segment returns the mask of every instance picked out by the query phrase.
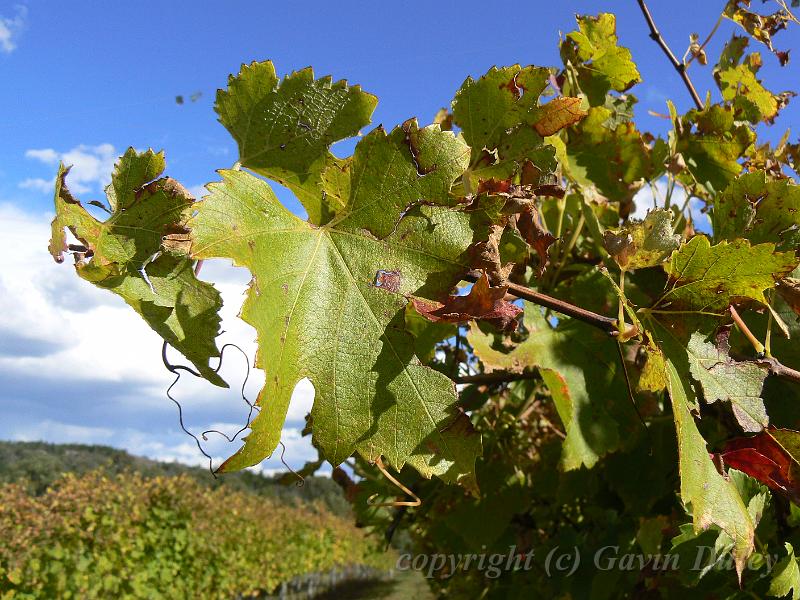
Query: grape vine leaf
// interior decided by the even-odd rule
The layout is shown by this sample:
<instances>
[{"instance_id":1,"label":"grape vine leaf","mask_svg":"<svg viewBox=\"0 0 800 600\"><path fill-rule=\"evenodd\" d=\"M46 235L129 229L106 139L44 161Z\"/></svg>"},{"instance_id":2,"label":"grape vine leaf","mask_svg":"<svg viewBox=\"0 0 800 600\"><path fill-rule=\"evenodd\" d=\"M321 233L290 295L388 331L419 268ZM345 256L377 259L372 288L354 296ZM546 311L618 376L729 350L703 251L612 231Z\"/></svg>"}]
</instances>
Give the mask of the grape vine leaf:
<instances>
[{"instance_id":1,"label":"grape vine leaf","mask_svg":"<svg viewBox=\"0 0 800 600\"><path fill-rule=\"evenodd\" d=\"M164 155L150 150L140 154L130 147L116 164L110 185L106 189L112 215L105 221L98 221L72 196L65 183L69 169L61 165L56 181L55 201L56 215L53 221L50 252L58 262L63 261L63 253L67 248L65 227L86 247L76 255L76 272L81 278L121 296L162 338L189 359L206 379L217 385L226 386L225 382L209 365L210 358L220 356L214 341L219 332L221 299L214 286L196 279L192 261L162 244L164 235L185 231L184 224L194 200L180 184L168 177L158 179L165 167Z\"/></svg>"},{"instance_id":2,"label":"grape vine leaf","mask_svg":"<svg viewBox=\"0 0 800 600\"><path fill-rule=\"evenodd\" d=\"M340 189L341 173L349 168L349 162L336 157L328 150L333 143L353 136L369 123L378 98L344 81L333 82L329 76L315 80L311 67L288 75L280 84L273 63L266 61L242 65L239 75L229 77L228 90L218 90L215 108L221 121L238 143L241 164L288 187L296 194L308 213L312 223L320 225L330 220L346 204L347 194Z\"/></svg>"},{"instance_id":3,"label":"grape vine leaf","mask_svg":"<svg viewBox=\"0 0 800 600\"><path fill-rule=\"evenodd\" d=\"M405 195L429 204L447 204L449 184L467 167L468 148L449 132L442 132L436 124L421 131L407 124L388 135L379 127L359 142L352 160L349 200L333 220L321 227L301 221L280 204L268 184L244 171L222 171L223 182L210 184L211 195L198 204L198 215L192 219L192 255L197 258L226 257L251 271L253 278L241 316L257 329L259 346L257 365L266 372L266 383L258 399L261 408L242 449L219 468L226 472L258 463L277 446L294 386L306 376L317 391L311 415L314 444L328 461L336 466L356 450L370 461L382 455L398 470L408 463L425 476L437 475L446 480L470 483L481 444L467 416L456 410L457 395L452 380L420 363L414 352L414 338L404 330L405 294L437 298L457 283L468 264L467 247L474 241L468 214L441 207L417 206L406 211ZM383 232L394 221L389 236L379 240L369 230Z\"/></svg>"},{"instance_id":4,"label":"grape vine leaf","mask_svg":"<svg viewBox=\"0 0 800 600\"><path fill-rule=\"evenodd\" d=\"M726 45L714 70L714 76L724 100L731 103L738 118L743 118L753 123L764 121L772 122L786 100L782 97L774 94L765 88L756 76L762 64L760 53L754 52L743 59L743 53L749 40L743 37L734 36Z\"/></svg>"},{"instance_id":5,"label":"grape vine leaf","mask_svg":"<svg viewBox=\"0 0 800 600\"><path fill-rule=\"evenodd\" d=\"M789 542L785 542L784 545L788 555L778 563L775 567L769 587L767 591L767 595L773 597L785 598L791 593L792 600L800 600L800 568L792 546Z\"/></svg>"},{"instance_id":6,"label":"grape vine leaf","mask_svg":"<svg viewBox=\"0 0 800 600\"><path fill-rule=\"evenodd\" d=\"M452 104L453 120L461 129L464 138L471 148L470 171L474 183L491 178L507 179L521 168L526 161L530 161L540 173L539 179L528 183L537 184L552 183L550 177L557 167L554 148L545 142L544 138L580 120L585 114L580 108L580 100L573 98L558 98L540 107L538 99L548 84L551 70L543 67L513 65L500 68L494 67L476 81L469 76L458 91Z\"/></svg>"},{"instance_id":7,"label":"grape vine leaf","mask_svg":"<svg viewBox=\"0 0 800 600\"><path fill-rule=\"evenodd\" d=\"M770 428L754 436L735 438L728 441L720 455L725 464L747 474L796 503L800 500L800 440L798 432L786 429Z\"/></svg>"},{"instance_id":8,"label":"grape vine leaf","mask_svg":"<svg viewBox=\"0 0 800 600\"><path fill-rule=\"evenodd\" d=\"M754 550L754 524L745 504L732 482L724 478L717 470L708 452L705 441L699 431L689 409L689 402L685 394L680 374L668 356L665 362L668 387L678 439L681 498L684 504L691 511L695 533L708 529L711 524L719 526L733 541L733 555L737 573L740 580L747 559Z\"/></svg>"},{"instance_id":9,"label":"grape vine leaf","mask_svg":"<svg viewBox=\"0 0 800 600\"><path fill-rule=\"evenodd\" d=\"M488 372L498 368L516 372L537 368L551 391L557 411L566 431L560 465L565 470L577 469L584 465L591 468L604 455L621 447L620 430L608 407L627 397L627 390L620 374L620 368L614 341L603 333L565 317L555 328L550 325L538 307L526 302L524 306L524 323L529 333L526 339L510 351L493 346L492 338L473 324L468 335L470 344Z\"/></svg>"},{"instance_id":10,"label":"grape vine leaf","mask_svg":"<svg viewBox=\"0 0 800 600\"><path fill-rule=\"evenodd\" d=\"M725 311L732 303L749 299L765 304L764 291L775 286L775 282L791 272L799 263L793 252L775 252L775 244L767 243L751 246L747 240L737 239L730 241L722 241L712 246L707 236L697 235L674 252L664 267L669 277L666 290L653 307L665 310L714 311Z\"/></svg>"},{"instance_id":11,"label":"grape vine leaf","mask_svg":"<svg viewBox=\"0 0 800 600\"><path fill-rule=\"evenodd\" d=\"M750 361L735 361L729 355L726 341L718 340L716 344L708 340L703 333L696 331L691 334L686 350L689 358L691 376L700 383L705 401L711 403L718 401L729 402L737 421L745 432L758 432L769 425L769 420L761 394L767 371Z\"/></svg>"},{"instance_id":12,"label":"grape vine leaf","mask_svg":"<svg viewBox=\"0 0 800 600\"><path fill-rule=\"evenodd\" d=\"M611 90L623 92L642 80L629 49L618 45L618 39L616 33L616 16L609 13L601 13L597 16L577 16L579 30L568 33L561 47L561 54L565 64L569 63L577 70L580 87L587 95L592 107L604 104L607 93Z\"/></svg>"},{"instance_id":13,"label":"grape vine leaf","mask_svg":"<svg viewBox=\"0 0 800 600\"><path fill-rule=\"evenodd\" d=\"M792 18L788 11L780 9L770 15L761 15L749 10L750 0L729 0L723 11L723 15L740 26L751 36L765 45L776 55L783 67L789 61L789 52L776 50L773 45L772 40L773 36L785 28Z\"/></svg>"},{"instance_id":14,"label":"grape vine leaf","mask_svg":"<svg viewBox=\"0 0 800 600\"><path fill-rule=\"evenodd\" d=\"M610 200L629 203L645 181L657 178L664 170L664 162L668 153L667 144L661 139L645 138L632 122L618 123L611 127L608 122L612 114L611 110L603 106L590 108L587 118L569 134L567 149L570 173L579 183L588 187L594 186Z\"/></svg>"},{"instance_id":15,"label":"grape vine leaf","mask_svg":"<svg viewBox=\"0 0 800 600\"><path fill-rule=\"evenodd\" d=\"M711 218L715 240L732 239L743 237L755 244L774 242L778 250L793 250L800 247L800 187L789 179L769 180L763 171L742 174L713 200Z\"/></svg>"},{"instance_id":16,"label":"grape vine leaf","mask_svg":"<svg viewBox=\"0 0 800 600\"><path fill-rule=\"evenodd\" d=\"M742 170L739 160L755 139L755 134L747 124L736 121L733 108L716 104L705 107L701 110L692 109L683 117L678 116L674 106L670 101L669 108L671 117L673 121L676 152L681 154L688 170L694 180L711 192L724 190L727 186Z\"/></svg>"},{"instance_id":17,"label":"grape vine leaf","mask_svg":"<svg viewBox=\"0 0 800 600\"><path fill-rule=\"evenodd\" d=\"M603 237L605 248L622 270L632 270L660 265L680 245L681 237L674 233L672 221L672 212L666 209L656 209L648 212L643 220L630 219L623 227L615 229L611 228L605 230Z\"/></svg>"}]
</instances>

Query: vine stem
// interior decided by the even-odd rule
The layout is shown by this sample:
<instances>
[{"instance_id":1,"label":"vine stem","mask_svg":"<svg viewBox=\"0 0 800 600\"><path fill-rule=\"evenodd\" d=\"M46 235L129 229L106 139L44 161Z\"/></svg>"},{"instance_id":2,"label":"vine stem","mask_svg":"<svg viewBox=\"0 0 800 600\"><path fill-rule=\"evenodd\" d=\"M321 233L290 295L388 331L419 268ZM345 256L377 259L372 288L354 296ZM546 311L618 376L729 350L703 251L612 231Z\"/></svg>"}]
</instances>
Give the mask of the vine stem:
<instances>
[{"instance_id":1,"label":"vine stem","mask_svg":"<svg viewBox=\"0 0 800 600\"><path fill-rule=\"evenodd\" d=\"M644 0L637 0L639 6L647 23L650 30L650 38L654 40L659 46L672 64L674 68L683 81L693 100L698 110L702 110L704 106L702 101L688 74L685 64L678 60L663 38L655 23L647 5Z\"/></svg>"},{"instance_id":2,"label":"vine stem","mask_svg":"<svg viewBox=\"0 0 800 600\"><path fill-rule=\"evenodd\" d=\"M502 383L522 380L533 379L537 376L535 372L524 372L518 373L502 371L493 371L493 372L459 376L451 379L456 383L463 384L475 384L482 385Z\"/></svg>"},{"instance_id":3,"label":"vine stem","mask_svg":"<svg viewBox=\"0 0 800 600\"><path fill-rule=\"evenodd\" d=\"M553 310L581 321L598 328L611 335L618 331L617 320L577 306L568 302L547 295L518 284L507 282L508 293L516 297ZM477 271L470 271L465 277L466 281L476 282L482 274Z\"/></svg>"},{"instance_id":4,"label":"vine stem","mask_svg":"<svg viewBox=\"0 0 800 600\"><path fill-rule=\"evenodd\" d=\"M593 312L570 303L541 293L521 285L508 282L508 293L513 296L550 309L588 324L604 331L610 335L615 336L619 334L618 320ZM456 377L453 381L457 383L474 383L479 384L499 383L536 377L534 373L513 373L501 371ZM770 374L800 384L800 372L784 365L772 357L761 357L754 362L767 369ZM763 355L763 345L755 337L738 314L735 308L730 306L730 314L743 333L751 342L758 353ZM482 273L475 271L471 271L464 276L466 281L476 282Z\"/></svg>"}]
</instances>

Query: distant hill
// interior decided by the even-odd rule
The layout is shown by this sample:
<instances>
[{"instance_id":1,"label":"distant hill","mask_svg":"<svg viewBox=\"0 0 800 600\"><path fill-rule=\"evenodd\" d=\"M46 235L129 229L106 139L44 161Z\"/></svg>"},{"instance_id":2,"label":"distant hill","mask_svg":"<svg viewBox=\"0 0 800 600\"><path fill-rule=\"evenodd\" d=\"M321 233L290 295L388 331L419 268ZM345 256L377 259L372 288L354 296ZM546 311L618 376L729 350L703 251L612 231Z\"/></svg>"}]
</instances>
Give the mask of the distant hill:
<instances>
[{"instance_id":1,"label":"distant hill","mask_svg":"<svg viewBox=\"0 0 800 600\"><path fill-rule=\"evenodd\" d=\"M288 503L298 502L309 503L320 501L332 512L339 515L351 515L351 509L340 488L329 477L307 476L302 487L281 484L274 478L247 471L225 475L214 479L207 469L157 461L132 455L125 451L101 445L55 444L40 442L16 442L0 441L0 483L24 482L30 493L37 495L41 494L65 473L70 472L78 475L101 468L110 474L137 472L146 477L154 477L160 475L172 476L182 474L190 475L201 484L211 487L224 486L233 490L247 491Z\"/></svg>"}]
</instances>

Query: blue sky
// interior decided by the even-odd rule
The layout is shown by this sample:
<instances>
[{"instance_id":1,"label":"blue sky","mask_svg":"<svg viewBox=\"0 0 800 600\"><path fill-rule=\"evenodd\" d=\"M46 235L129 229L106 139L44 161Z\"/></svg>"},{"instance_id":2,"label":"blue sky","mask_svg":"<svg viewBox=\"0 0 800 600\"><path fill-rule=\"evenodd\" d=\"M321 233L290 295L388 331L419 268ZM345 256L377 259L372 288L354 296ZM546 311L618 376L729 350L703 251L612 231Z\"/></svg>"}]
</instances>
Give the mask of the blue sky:
<instances>
[{"instance_id":1,"label":"blue sky","mask_svg":"<svg viewBox=\"0 0 800 600\"><path fill-rule=\"evenodd\" d=\"M84 201L100 197L116 157L127 147L165 149L169 174L195 191L236 160L236 146L213 114L213 94L244 61L273 59L280 74L312 65L318 75L330 74L360 84L381 99L373 121L390 127L414 115L426 122L449 101L467 75L479 76L493 65L522 64L557 65L559 32L574 29L574 13L617 12L619 41L631 49L645 81L636 88L640 126L662 134L668 123L647 115L647 109L666 113L665 98L672 97L683 112L692 106L685 89L648 34L635 2L564 0L560 2L323 2L63 2L32 0L20 3L0 2L0 71L3 81L0 105L0 225L4 248L0 261L0 438L105 443L150 456L199 464L202 458L178 429L174 407L163 394L172 377L161 368L158 339L121 301L76 279L68 265L55 265L46 252L52 197L50 186L59 159L75 164L69 185ZM215 423L233 431L247 414L235 393L183 380L175 394L185 401L189 424L200 430ZM708 33L724 1L652 1L650 6L663 34L679 56L685 50L690 32ZM235 318L248 275L222 264L204 266L204 276L220 285L226 300L224 341L237 341L253 354L253 332ZM284 437L289 463L297 466L313 455L298 433L314 392L304 383L296 393ZM764 54L763 80L774 92L797 80L797 60L782 70L764 47L753 45ZM776 140L800 115L800 102L793 102L764 137ZM710 68L694 64L691 73L702 96L713 87ZM735 26L725 23L708 50L712 64ZM234 355L222 370L235 388L244 370ZM797 28L779 34L777 47L800 47ZM209 447L218 456L225 456L235 449L216 442ZM253 398L259 386L258 372L248 386ZM280 196L293 209L299 205L283 192ZM268 470L281 466L274 458L263 466ZM188 99L195 91L203 94L195 103ZM187 98L182 106L174 101L178 94Z\"/></svg>"}]
</instances>

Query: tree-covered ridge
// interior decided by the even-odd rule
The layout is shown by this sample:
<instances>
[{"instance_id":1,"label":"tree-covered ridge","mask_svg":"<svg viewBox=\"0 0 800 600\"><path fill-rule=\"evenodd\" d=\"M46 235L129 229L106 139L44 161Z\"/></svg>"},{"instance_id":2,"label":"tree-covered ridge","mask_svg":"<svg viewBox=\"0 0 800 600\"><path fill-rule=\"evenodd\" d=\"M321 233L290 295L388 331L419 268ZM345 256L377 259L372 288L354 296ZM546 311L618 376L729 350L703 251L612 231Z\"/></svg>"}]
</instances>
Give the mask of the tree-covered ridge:
<instances>
[{"instance_id":1,"label":"tree-covered ridge","mask_svg":"<svg viewBox=\"0 0 800 600\"><path fill-rule=\"evenodd\" d=\"M109 476L123 475L137 473L145 478L183 476L189 477L202 486L214 489L221 488L232 491L248 492L283 503L293 504L297 502L312 504L320 502L333 513L342 516L350 516L352 512L339 486L329 477L313 475L305 478L302 487L295 485L296 478L287 485L278 477L269 477L256 473L246 471L215 479L210 476L207 469L174 462L164 462L133 455L123 450L99 445L67 444L53 444L42 442L14 442L0 441L0 483L13 483L21 485L32 495L40 495L68 473L79 476L98 470Z\"/></svg>"},{"instance_id":2,"label":"tree-covered ridge","mask_svg":"<svg viewBox=\"0 0 800 600\"><path fill-rule=\"evenodd\" d=\"M392 535L406 518L421 547L433 552L516 545L544 556L561 545L595 549L609 543L645 552L689 555L703 545L715 548L698 569L616 576L629 594L656 587L667 598L692 586L700 598L712 588L733 599L743 585L751 595L800 595L800 576L792 549L800 492L800 357L795 346L800 326L800 218L796 167L800 146L785 137L775 147L756 141L761 128L775 121L793 94L773 92L758 78L763 59L736 30L713 69L716 92L700 95L687 70L709 62L696 35L682 60L669 48L644 1L639 0L645 25L687 88L695 107L681 115L671 101L664 108L671 130L664 138L641 130L634 119L640 73L610 14L577 17L577 29L560 40L561 67L496 66L479 78L468 77L432 126L410 119L389 131L380 126L362 135L377 101L370 93L305 69L279 80L272 62L246 64L217 95L217 113L240 147L239 163L208 185L210 195L175 215L174 232L153 224L146 235L107 224L86 223L60 177L56 192L55 244L63 247L63 222L85 243L75 254L80 275L97 263L123 265L134 282L164 255L183 263L222 257L248 269L253 277L241 315L259 333L257 364L267 375L245 445L220 468L227 472L255 464L276 449L296 382L308 377L316 391L308 427L321 459L337 466L347 460L363 480L343 480L363 522ZM574 579L515 573L485 588L465 575L447 585L507 598L508 587L583 597L587 580L611 597L618 581L584 568ZM178 293L165 302L177 316L187 311L204 322L176 341L171 318L150 325L201 369L214 354L213 315L197 311L197 297ZM794 19L785 4L773 15L757 15L746 1L730 1L720 14L787 62L771 39ZM162 232L162 255L148 263L95 241L108 234L122 248L134 247ZM309 213L307 222L290 213L260 175L291 188ZM643 220L633 218L635 198L651 192L653 208ZM335 157L331 144L360 134L352 156ZM190 291L206 283L167 275L169 283ZM144 162L136 152L123 161Z\"/></svg>"}]
</instances>

